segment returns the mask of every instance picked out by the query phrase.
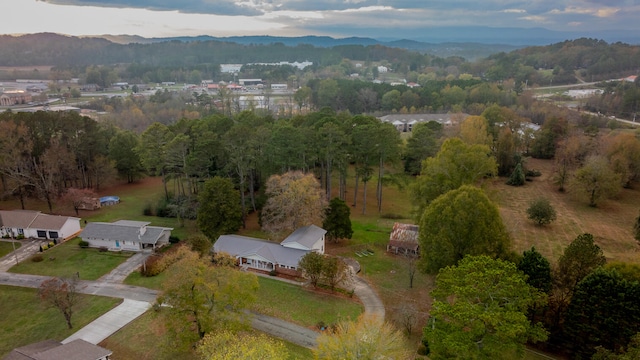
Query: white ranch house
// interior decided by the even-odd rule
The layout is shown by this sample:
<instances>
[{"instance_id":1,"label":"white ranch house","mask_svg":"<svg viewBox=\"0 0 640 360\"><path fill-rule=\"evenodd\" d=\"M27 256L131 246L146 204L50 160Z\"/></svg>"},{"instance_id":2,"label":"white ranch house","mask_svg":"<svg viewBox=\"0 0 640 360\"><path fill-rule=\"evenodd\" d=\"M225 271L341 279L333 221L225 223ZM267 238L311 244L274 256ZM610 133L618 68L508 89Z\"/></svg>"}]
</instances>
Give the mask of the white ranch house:
<instances>
[{"instance_id":1,"label":"white ranch house","mask_svg":"<svg viewBox=\"0 0 640 360\"><path fill-rule=\"evenodd\" d=\"M124 220L120 220L113 223L97 222L88 223L80 235L81 239L89 243L89 247L106 248L112 251L141 251L145 249L155 249L169 243L169 238L173 229L169 228L153 226L147 226L151 223L147 222Z\"/></svg>"},{"instance_id":2,"label":"white ranch house","mask_svg":"<svg viewBox=\"0 0 640 360\"><path fill-rule=\"evenodd\" d=\"M314 225L310 225L297 229L279 244L271 241L236 235L221 235L212 247L213 252L222 252L227 253L235 257L242 268L264 271L272 271L292 275L298 275L298 263L303 256L312 251L324 254L326 230Z\"/></svg>"},{"instance_id":3,"label":"white ranch house","mask_svg":"<svg viewBox=\"0 0 640 360\"><path fill-rule=\"evenodd\" d=\"M16 210L10 211L0 210L0 236L32 238L56 240L66 240L75 237L81 230L79 218L73 217L44 214L38 211L24 210Z\"/></svg>"}]
</instances>

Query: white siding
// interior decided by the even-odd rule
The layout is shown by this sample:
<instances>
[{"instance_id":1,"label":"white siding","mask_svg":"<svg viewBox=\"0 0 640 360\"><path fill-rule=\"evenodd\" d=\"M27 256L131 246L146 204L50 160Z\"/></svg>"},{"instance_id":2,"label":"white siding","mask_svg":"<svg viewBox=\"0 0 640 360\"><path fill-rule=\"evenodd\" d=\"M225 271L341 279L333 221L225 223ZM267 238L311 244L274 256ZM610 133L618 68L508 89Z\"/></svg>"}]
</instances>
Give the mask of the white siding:
<instances>
[{"instance_id":1,"label":"white siding","mask_svg":"<svg viewBox=\"0 0 640 360\"><path fill-rule=\"evenodd\" d=\"M320 253L320 254L324 254L325 246L325 238L324 236L321 238L317 240L312 247L312 250L314 250Z\"/></svg>"},{"instance_id":2,"label":"white siding","mask_svg":"<svg viewBox=\"0 0 640 360\"><path fill-rule=\"evenodd\" d=\"M59 237L64 238L65 240L73 236L79 232L81 231L80 220L77 218L69 218L62 227L59 232Z\"/></svg>"}]
</instances>

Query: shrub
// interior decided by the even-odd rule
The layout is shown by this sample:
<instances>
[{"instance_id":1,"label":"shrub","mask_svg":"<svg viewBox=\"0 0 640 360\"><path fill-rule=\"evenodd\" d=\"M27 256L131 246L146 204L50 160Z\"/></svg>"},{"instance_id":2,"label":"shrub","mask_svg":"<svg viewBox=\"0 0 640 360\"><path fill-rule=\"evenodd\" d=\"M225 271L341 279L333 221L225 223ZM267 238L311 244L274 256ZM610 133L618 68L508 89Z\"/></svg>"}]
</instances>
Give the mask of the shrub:
<instances>
[{"instance_id":1,"label":"shrub","mask_svg":"<svg viewBox=\"0 0 640 360\"><path fill-rule=\"evenodd\" d=\"M142 276L149 277L155 276L161 273L165 270L170 266L179 260L183 256L183 252L179 250L183 247L181 246L175 246L165 252L155 256L149 257L146 262L141 272Z\"/></svg>"},{"instance_id":2,"label":"shrub","mask_svg":"<svg viewBox=\"0 0 640 360\"><path fill-rule=\"evenodd\" d=\"M169 208L169 203L163 196L158 202L156 209L156 216L159 217L170 217L171 215L171 211Z\"/></svg>"},{"instance_id":3,"label":"shrub","mask_svg":"<svg viewBox=\"0 0 640 360\"><path fill-rule=\"evenodd\" d=\"M159 274L164 270L161 263L161 257L157 256L150 256L146 261L143 267L141 272L142 276L149 277L155 276Z\"/></svg>"},{"instance_id":4,"label":"shrub","mask_svg":"<svg viewBox=\"0 0 640 360\"><path fill-rule=\"evenodd\" d=\"M174 244L178 243L179 241L180 243L180 239L176 236L172 235L169 238L169 243Z\"/></svg>"},{"instance_id":5,"label":"shrub","mask_svg":"<svg viewBox=\"0 0 640 360\"><path fill-rule=\"evenodd\" d=\"M55 246L55 243L52 241L48 243L48 248L51 248Z\"/></svg>"},{"instance_id":6,"label":"shrub","mask_svg":"<svg viewBox=\"0 0 640 360\"><path fill-rule=\"evenodd\" d=\"M26 237L22 234L18 234L16 237L17 240L21 240L25 238Z\"/></svg>"},{"instance_id":7,"label":"shrub","mask_svg":"<svg viewBox=\"0 0 640 360\"><path fill-rule=\"evenodd\" d=\"M526 177L538 177L542 175L540 171L536 170L526 170Z\"/></svg>"},{"instance_id":8,"label":"shrub","mask_svg":"<svg viewBox=\"0 0 640 360\"><path fill-rule=\"evenodd\" d=\"M144 208L143 211L143 215L148 216L153 216L153 208L151 204L149 203L147 203Z\"/></svg>"},{"instance_id":9,"label":"shrub","mask_svg":"<svg viewBox=\"0 0 640 360\"><path fill-rule=\"evenodd\" d=\"M33 256L32 255L31 260L33 262L42 262L44 259L42 255L38 254Z\"/></svg>"},{"instance_id":10,"label":"shrub","mask_svg":"<svg viewBox=\"0 0 640 360\"><path fill-rule=\"evenodd\" d=\"M107 252L108 250L108 248L103 246L104 247L100 247L99 250L99 252Z\"/></svg>"},{"instance_id":11,"label":"shrub","mask_svg":"<svg viewBox=\"0 0 640 360\"><path fill-rule=\"evenodd\" d=\"M381 215L381 218L386 219L396 220L399 219L403 219L407 218L407 217L400 214L390 213L386 213Z\"/></svg>"},{"instance_id":12,"label":"shrub","mask_svg":"<svg viewBox=\"0 0 640 360\"><path fill-rule=\"evenodd\" d=\"M550 203L546 198L538 198L532 202L527 210L528 218L534 221L538 225L543 225L548 224L552 222L556 219L556 212Z\"/></svg>"},{"instance_id":13,"label":"shrub","mask_svg":"<svg viewBox=\"0 0 640 360\"><path fill-rule=\"evenodd\" d=\"M274 269L270 271L269 274L271 276L276 276L277 274L276 270Z\"/></svg>"},{"instance_id":14,"label":"shrub","mask_svg":"<svg viewBox=\"0 0 640 360\"><path fill-rule=\"evenodd\" d=\"M78 245L80 245L78 246L82 248L86 248L90 245L89 244L87 241L81 240Z\"/></svg>"}]
</instances>

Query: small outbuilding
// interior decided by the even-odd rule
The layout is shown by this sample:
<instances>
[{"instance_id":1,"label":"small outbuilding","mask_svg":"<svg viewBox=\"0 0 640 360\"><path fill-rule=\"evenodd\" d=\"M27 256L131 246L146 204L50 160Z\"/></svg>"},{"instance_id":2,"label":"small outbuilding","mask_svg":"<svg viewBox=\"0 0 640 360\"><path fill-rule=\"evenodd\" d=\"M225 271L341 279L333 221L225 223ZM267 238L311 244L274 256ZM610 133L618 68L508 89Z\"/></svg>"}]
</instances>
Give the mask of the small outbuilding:
<instances>
[{"instance_id":1,"label":"small outbuilding","mask_svg":"<svg viewBox=\"0 0 640 360\"><path fill-rule=\"evenodd\" d=\"M402 254L415 256L419 256L419 243L418 238L419 230L419 226L411 224L396 223L395 222L390 235L390 239L387 247L387 251L397 254Z\"/></svg>"}]
</instances>

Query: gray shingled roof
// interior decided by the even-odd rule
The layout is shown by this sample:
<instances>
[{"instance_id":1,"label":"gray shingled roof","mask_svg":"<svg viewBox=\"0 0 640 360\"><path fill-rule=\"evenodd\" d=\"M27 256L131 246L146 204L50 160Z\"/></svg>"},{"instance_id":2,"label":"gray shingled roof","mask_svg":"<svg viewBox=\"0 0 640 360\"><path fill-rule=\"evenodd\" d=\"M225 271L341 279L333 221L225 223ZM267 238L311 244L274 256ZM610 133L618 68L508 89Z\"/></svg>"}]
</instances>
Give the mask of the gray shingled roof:
<instances>
[{"instance_id":1,"label":"gray shingled roof","mask_svg":"<svg viewBox=\"0 0 640 360\"><path fill-rule=\"evenodd\" d=\"M25 229L27 228L49 230L60 230L68 219L80 219L66 216L43 214L39 211L23 210L14 210L12 211L0 211L0 225L10 228L21 228Z\"/></svg>"},{"instance_id":2,"label":"gray shingled roof","mask_svg":"<svg viewBox=\"0 0 640 360\"><path fill-rule=\"evenodd\" d=\"M112 351L90 343L81 339L77 339L66 344L62 344L53 340L48 340L14 349L4 360L95 360L103 358L112 354Z\"/></svg>"},{"instance_id":3,"label":"gray shingled roof","mask_svg":"<svg viewBox=\"0 0 640 360\"><path fill-rule=\"evenodd\" d=\"M295 230L295 231L280 243L284 246L287 246L287 244L296 243L300 244L304 246L310 250L316 241L326 234L326 230L323 229L315 225L310 225L308 226L302 227Z\"/></svg>"},{"instance_id":4,"label":"gray shingled roof","mask_svg":"<svg viewBox=\"0 0 640 360\"><path fill-rule=\"evenodd\" d=\"M140 229L145 223L141 222L119 221L115 223L94 222L88 223L80 235L81 238L86 239L90 238L111 240L139 242L145 244L154 244L157 242L164 230L173 230L169 228L150 226L146 226L146 230L144 234L140 236Z\"/></svg>"},{"instance_id":5,"label":"gray shingled roof","mask_svg":"<svg viewBox=\"0 0 640 360\"><path fill-rule=\"evenodd\" d=\"M288 248L274 242L236 235L223 235L218 238L213 247L214 252L225 252L233 256L240 257L246 257L254 255L260 256L273 263L288 266L297 266L300 259L309 252L304 250Z\"/></svg>"}]
</instances>

